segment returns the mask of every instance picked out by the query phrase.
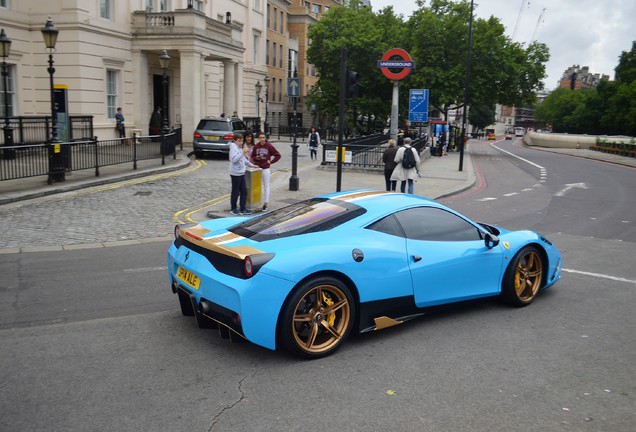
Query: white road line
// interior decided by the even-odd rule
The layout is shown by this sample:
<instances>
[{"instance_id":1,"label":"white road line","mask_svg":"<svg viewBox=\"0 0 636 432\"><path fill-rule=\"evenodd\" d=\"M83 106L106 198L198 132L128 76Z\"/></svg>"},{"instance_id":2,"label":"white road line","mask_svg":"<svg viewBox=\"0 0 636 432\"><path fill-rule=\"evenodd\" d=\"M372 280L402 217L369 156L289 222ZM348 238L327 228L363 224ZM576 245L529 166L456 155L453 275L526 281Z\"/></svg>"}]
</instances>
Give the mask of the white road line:
<instances>
[{"instance_id":1,"label":"white road line","mask_svg":"<svg viewBox=\"0 0 636 432\"><path fill-rule=\"evenodd\" d=\"M490 144L490 146L495 148L500 151L518 159L527 163L537 168L541 171L541 170L546 171L546 168L528 160L520 157L512 153L502 149L493 144Z\"/></svg>"},{"instance_id":2,"label":"white road line","mask_svg":"<svg viewBox=\"0 0 636 432\"><path fill-rule=\"evenodd\" d=\"M594 277L607 279L620 282L624 282L634 284L636 284L636 280L632 280L624 278L616 277L608 275L588 272L581 271L570 269L563 268L562 271L565 272L577 274Z\"/></svg>"},{"instance_id":3,"label":"white road line","mask_svg":"<svg viewBox=\"0 0 636 432\"><path fill-rule=\"evenodd\" d=\"M139 273L146 272L163 271L167 271L167 266L162 266L164 267L158 267L140 268L136 268L124 269L123 272L126 273Z\"/></svg>"},{"instance_id":4,"label":"white road line","mask_svg":"<svg viewBox=\"0 0 636 432\"><path fill-rule=\"evenodd\" d=\"M477 199L477 201L485 202L486 201L497 200L497 198L493 197L485 197L487 198Z\"/></svg>"},{"instance_id":5,"label":"white road line","mask_svg":"<svg viewBox=\"0 0 636 432\"><path fill-rule=\"evenodd\" d=\"M513 193L509 193L502 195L506 197L517 195L519 193L515 192L511 192Z\"/></svg>"}]
</instances>

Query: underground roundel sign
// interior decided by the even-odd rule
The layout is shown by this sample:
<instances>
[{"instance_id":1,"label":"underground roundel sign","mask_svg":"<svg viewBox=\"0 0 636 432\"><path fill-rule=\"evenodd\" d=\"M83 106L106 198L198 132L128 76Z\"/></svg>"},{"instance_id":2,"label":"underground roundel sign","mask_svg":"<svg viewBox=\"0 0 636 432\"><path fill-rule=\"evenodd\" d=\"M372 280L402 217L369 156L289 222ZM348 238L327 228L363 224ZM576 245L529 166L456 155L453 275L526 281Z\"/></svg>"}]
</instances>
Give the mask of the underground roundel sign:
<instances>
[{"instance_id":1,"label":"underground roundel sign","mask_svg":"<svg viewBox=\"0 0 636 432\"><path fill-rule=\"evenodd\" d=\"M408 76L411 72L415 65L410 56L405 50L398 48L393 48L386 52L378 63L378 66L382 72L388 79L396 81L401 80Z\"/></svg>"}]
</instances>

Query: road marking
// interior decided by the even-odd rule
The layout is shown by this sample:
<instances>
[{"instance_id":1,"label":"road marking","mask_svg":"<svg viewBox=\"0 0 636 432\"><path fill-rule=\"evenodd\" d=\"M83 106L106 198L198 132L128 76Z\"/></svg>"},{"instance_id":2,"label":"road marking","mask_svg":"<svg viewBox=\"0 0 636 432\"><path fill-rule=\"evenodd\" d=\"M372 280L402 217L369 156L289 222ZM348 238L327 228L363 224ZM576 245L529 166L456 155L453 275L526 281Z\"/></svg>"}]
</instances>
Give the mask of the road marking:
<instances>
[{"instance_id":1,"label":"road marking","mask_svg":"<svg viewBox=\"0 0 636 432\"><path fill-rule=\"evenodd\" d=\"M503 196L508 197L513 196L518 194L518 192L511 192L513 193L508 193L503 195Z\"/></svg>"},{"instance_id":2,"label":"road marking","mask_svg":"<svg viewBox=\"0 0 636 432\"><path fill-rule=\"evenodd\" d=\"M566 184L564 188L560 191L555 194L554 196L558 196L560 197L564 196L567 192L574 188L587 189L589 189L588 188L585 183L581 182L579 183L574 183Z\"/></svg>"},{"instance_id":3,"label":"road marking","mask_svg":"<svg viewBox=\"0 0 636 432\"><path fill-rule=\"evenodd\" d=\"M136 268L124 269L123 272L126 273L137 273L150 272L161 271L165 271L168 269L167 266L162 266L160 267Z\"/></svg>"},{"instance_id":4,"label":"road marking","mask_svg":"<svg viewBox=\"0 0 636 432\"><path fill-rule=\"evenodd\" d=\"M191 218L192 214L221 203L228 200L230 196L229 194L226 194L203 203L196 207L192 207L181 210L173 214L172 220L178 224L182 224L188 222L196 223L196 221ZM183 215L183 218L180 217Z\"/></svg>"},{"instance_id":5,"label":"road marking","mask_svg":"<svg viewBox=\"0 0 636 432\"><path fill-rule=\"evenodd\" d=\"M539 165L535 163L523 158L512 153L500 148L493 144L490 144L490 146L500 151L518 159L527 163L539 169L540 171L547 172L545 167Z\"/></svg>"},{"instance_id":6,"label":"road marking","mask_svg":"<svg viewBox=\"0 0 636 432\"><path fill-rule=\"evenodd\" d=\"M563 268L562 271L565 272L577 274L594 277L607 279L620 282L624 282L634 284L636 284L636 280L627 279L608 275L589 272L581 271L570 269Z\"/></svg>"},{"instance_id":7,"label":"road marking","mask_svg":"<svg viewBox=\"0 0 636 432\"><path fill-rule=\"evenodd\" d=\"M485 202L486 201L497 200L497 198L493 197L485 197L487 198L477 199L477 201Z\"/></svg>"}]
</instances>

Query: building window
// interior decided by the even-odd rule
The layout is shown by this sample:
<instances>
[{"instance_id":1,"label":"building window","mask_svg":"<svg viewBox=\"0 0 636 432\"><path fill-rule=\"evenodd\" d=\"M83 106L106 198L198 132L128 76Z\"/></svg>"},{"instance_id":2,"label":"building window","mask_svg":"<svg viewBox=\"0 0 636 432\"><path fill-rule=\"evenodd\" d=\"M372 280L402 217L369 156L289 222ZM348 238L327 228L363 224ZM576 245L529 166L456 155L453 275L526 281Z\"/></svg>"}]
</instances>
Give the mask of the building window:
<instances>
[{"instance_id":1,"label":"building window","mask_svg":"<svg viewBox=\"0 0 636 432\"><path fill-rule=\"evenodd\" d=\"M107 111L107 115L108 119L114 119L115 117L116 109L118 105L118 78L119 72L115 70L108 69L106 73L106 93Z\"/></svg>"},{"instance_id":2,"label":"building window","mask_svg":"<svg viewBox=\"0 0 636 432\"><path fill-rule=\"evenodd\" d=\"M167 12L168 10L168 0L160 0L160 11L163 12Z\"/></svg>"},{"instance_id":3,"label":"building window","mask_svg":"<svg viewBox=\"0 0 636 432\"><path fill-rule=\"evenodd\" d=\"M4 8L8 8L9 6L9 0L0 0L0 7Z\"/></svg>"},{"instance_id":4,"label":"building window","mask_svg":"<svg viewBox=\"0 0 636 432\"><path fill-rule=\"evenodd\" d=\"M275 68L277 61L277 45L274 41L272 49L272 66L274 66Z\"/></svg>"},{"instance_id":5,"label":"building window","mask_svg":"<svg viewBox=\"0 0 636 432\"><path fill-rule=\"evenodd\" d=\"M279 101L282 102L283 98L283 84L282 79L279 79Z\"/></svg>"},{"instance_id":6,"label":"building window","mask_svg":"<svg viewBox=\"0 0 636 432\"><path fill-rule=\"evenodd\" d=\"M146 0L145 3L145 8L146 12L152 12L153 10L153 4L154 0Z\"/></svg>"},{"instance_id":7,"label":"building window","mask_svg":"<svg viewBox=\"0 0 636 432\"><path fill-rule=\"evenodd\" d=\"M112 18L113 12L112 8L113 4L112 5L112 0L100 0L100 17L102 18L111 20Z\"/></svg>"},{"instance_id":8,"label":"building window","mask_svg":"<svg viewBox=\"0 0 636 432\"><path fill-rule=\"evenodd\" d=\"M319 14L320 14L321 10L321 6L317 4L312 4L312 13Z\"/></svg>"},{"instance_id":9,"label":"building window","mask_svg":"<svg viewBox=\"0 0 636 432\"><path fill-rule=\"evenodd\" d=\"M266 40L266 57L265 64L268 65L269 65L270 59L270 41L268 40Z\"/></svg>"},{"instance_id":10,"label":"building window","mask_svg":"<svg viewBox=\"0 0 636 432\"><path fill-rule=\"evenodd\" d=\"M259 64L259 60L260 44L261 44L260 40L261 38L259 34L254 34L253 42L254 46L253 51L254 52L253 57L253 63L255 64Z\"/></svg>"},{"instance_id":11,"label":"building window","mask_svg":"<svg viewBox=\"0 0 636 432\"><path fill-rule=\"evenodd\" d=\"M284 33L284 13L282 10L280 13L280 33Z\"/></svg>"},{"instance_id":12,"label":"building window","mask_svg":"<svg viewBox=\"0 0 636 432\"><path fill-rule=\"evenodd\" d=\"M257 11L260 11L261 9L261 4L260 0L253 0L253 9Z\"/></svg>"},{"instance_id":13,"label":"building window","mask_svg":"<svg viewBox=\"0 0 636 432\"><path fill-rule=\"evenodd\" d=\"M277 87L276 83L277 83L275 78L271 80L272 84L272 96L274 96L270 99L273 101L276 101L276 87Z\"/></svg>"},{"instance_id":14,"label":"building window","mask_svg":"<svg viewBox=\"0 0 636 432\"><path fill-rule=\"evenodd\" d=\"M269 28L270 28L270 6L268 3L267 7L266 22L266 27Z\"/></svg>"},{"instance_id":15,"label":"building window","mask_svg":"<svg viewBox=\"0 0 636 432\"><path fill-rule=\"evenodd\" d=\"M8 64L7 89L8 112L5 114L5 98L4 79L0 79L0 117L9 117L15 115L15 83L14 85L15 77L15 66Z\"/></svg>"},{"instance_id":16,"label":"building window","mask_svg":"<svg viewBox=\"0 0 636 432\"><path fill-rule=\"evenodd\" d=\"M277 29L277 16L278 12L277 8L274 7L273 10L273 27L272 27L274 31Z\"/></svg>"},{"instance_id":17,"label":"building window","mask_svg":"<svg viewBox=\"0 0 636 432\"><path fill-rule=\"evenodd\" d=\"M283 67L283 47L281 44L279 47L279 63L278 67L282 69Z\"/></svg>"},{"instance_id":18,"label":"building window","mask_svg":"<svg viewBox=\"0 0 636 432\"><path fill-rule=\"evenodd\" d=\"M198 11L203 11L203 0L194 0L194 8Z\"/></svg>"}]
</instances>

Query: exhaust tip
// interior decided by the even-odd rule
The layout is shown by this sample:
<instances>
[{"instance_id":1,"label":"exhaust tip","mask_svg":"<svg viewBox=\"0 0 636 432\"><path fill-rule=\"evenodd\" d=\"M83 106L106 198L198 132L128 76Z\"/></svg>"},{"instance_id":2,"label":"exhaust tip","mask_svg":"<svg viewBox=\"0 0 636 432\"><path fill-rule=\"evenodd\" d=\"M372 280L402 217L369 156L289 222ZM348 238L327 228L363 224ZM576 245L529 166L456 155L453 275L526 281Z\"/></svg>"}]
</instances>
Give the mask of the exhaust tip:
<instances>
[{"instance_id":1,"label":"exhaust tip","mask_svg":"<svg viewBox=\"0 0 636 432\"><path fill-rule=\"evenodd\" d=\"M204 300L202 300L199 304L199 310L204 314L209 314L211 311L212 310L211 305L208 301Z\"/></svg>"}]
</instances>

